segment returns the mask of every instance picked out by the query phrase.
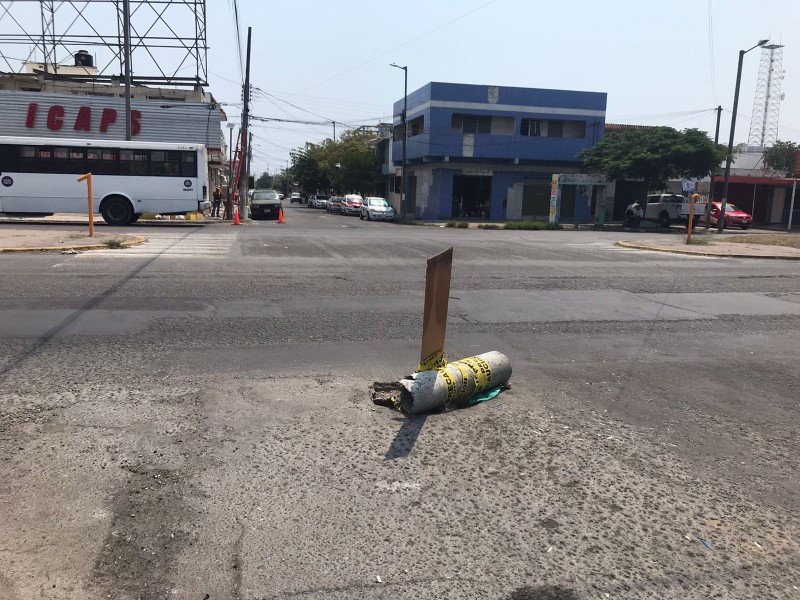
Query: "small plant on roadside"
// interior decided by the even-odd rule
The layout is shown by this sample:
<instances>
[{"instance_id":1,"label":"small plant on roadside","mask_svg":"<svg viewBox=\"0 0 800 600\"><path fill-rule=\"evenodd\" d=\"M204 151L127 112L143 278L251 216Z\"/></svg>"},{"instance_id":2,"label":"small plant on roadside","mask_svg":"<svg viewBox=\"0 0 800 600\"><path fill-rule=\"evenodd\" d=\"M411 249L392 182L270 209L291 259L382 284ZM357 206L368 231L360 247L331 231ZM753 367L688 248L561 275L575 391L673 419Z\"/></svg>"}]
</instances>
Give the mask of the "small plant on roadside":
<instances>
[{"instance_id":1,"label":"small plant on roadside","mask_svg":"<svg viewBox=\"0 0 800 600\"><path fill-rule=\"evenodd\" d=\"M71 234L69 234L69 238L72 239L82 239L86 237L86 235L85 234L73 233Z\"/></svg>"},{"instance_id":2,"label":"small plant on roadside","mask_svg":"<svg viewBox=\"0 0 800 600\"><path fill-rule=\"evenodd\" d=\"M501 226L497 224L479 224L478 223L477 228L482 229L493 230L497 230L501 229Z\"/></svg>"},{"instance_id":3,"label":"small plant on roadside","mask_svg":"<svg viewBox=\"0 0 800 600\"><path fill-rule=\"evenodd\" d=\"M712 243L711 240L705 237L697 237L697 234L693 233L692 239L687 240L687 244L694 245L708 245Z\"/></svg>"},{"instance_id":4,"label":"small plant on roadside","mask_svg":"<svg viewBox=\"0 0 800 600\"><path fill-rule=\"evenodd\" d=\"M404 225L420 226L425 225L424 221L414 219L410 219L407 217L404 218L400 216L397 216L394 222L397 224Z\"/></svg>"},{"instance_id":5,"label":"small plant on roadside","mask_svg":"<svg viewBox=\"0 0 800 600\"><path fill-rule=\"evenodd\" d=\"M560 230L564 228L558 223L543 222L539 221L510 221L505 223L504 229L511 230Z\"/></svg>"},{"instance_id":6,"label":"small plant on roadside","mask_svg":"<svg viewBox=\"0 0 800 600\"><path fill-rule=\"evenodd\" d=\"M119 249L124 247L123 243L121 240L115 239L111 239L104 242L107 248L112 249Z\"/></svg>"},{"instance_id":7,"label":"small plant on roadside","mask_svg":"<svg viewBox=\"0 0 800 600\"><path fill-rule=\"evenodd\" d=\"M451 220L447 222L446 222L445 226L447 227L454 228L469 228L469 223L466 221L457 221Z\"/></svg>"}]
</instances>

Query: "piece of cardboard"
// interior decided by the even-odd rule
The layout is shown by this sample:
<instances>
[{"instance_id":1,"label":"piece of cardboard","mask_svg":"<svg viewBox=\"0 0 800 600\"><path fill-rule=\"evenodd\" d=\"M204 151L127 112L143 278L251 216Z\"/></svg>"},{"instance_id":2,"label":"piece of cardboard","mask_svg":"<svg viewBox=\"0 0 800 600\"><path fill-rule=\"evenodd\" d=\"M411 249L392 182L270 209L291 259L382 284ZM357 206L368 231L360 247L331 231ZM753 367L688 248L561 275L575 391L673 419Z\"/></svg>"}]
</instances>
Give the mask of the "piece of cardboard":
<instances>
[{"instance_id":1,"label":"piece of cardboard","mask_svg":"<svg viewBox=\"0 0 800 600\"><path fill-rule=\"evenodd\" d=\"M451 279L453 248L451 247L446 250L428 259L427 263L421 355L420 363L444 350L446 327Z\"/></svg>"}]
</instances>

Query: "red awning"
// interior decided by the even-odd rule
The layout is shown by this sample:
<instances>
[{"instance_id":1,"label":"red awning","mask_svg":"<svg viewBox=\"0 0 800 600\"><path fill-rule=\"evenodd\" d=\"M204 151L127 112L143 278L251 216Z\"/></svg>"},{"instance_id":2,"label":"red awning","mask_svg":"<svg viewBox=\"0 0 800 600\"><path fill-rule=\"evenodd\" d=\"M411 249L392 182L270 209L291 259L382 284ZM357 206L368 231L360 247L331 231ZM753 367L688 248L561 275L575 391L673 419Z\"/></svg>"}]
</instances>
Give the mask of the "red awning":
<instances>
[{"instance_id":1,"label":"red awning","mask_svg":"<svg viewBox=\"0 0 800 600\"><path fill-rule=\"evenodd\" d=\"M793 185L794 179L789 178L769 177L741 176L735 176L731 175L729 179L729 183L756 185L769 185L785 187ZM724 177L719 175L715 177L715 183L724 183Z\"/></svg>"}]
</instances>

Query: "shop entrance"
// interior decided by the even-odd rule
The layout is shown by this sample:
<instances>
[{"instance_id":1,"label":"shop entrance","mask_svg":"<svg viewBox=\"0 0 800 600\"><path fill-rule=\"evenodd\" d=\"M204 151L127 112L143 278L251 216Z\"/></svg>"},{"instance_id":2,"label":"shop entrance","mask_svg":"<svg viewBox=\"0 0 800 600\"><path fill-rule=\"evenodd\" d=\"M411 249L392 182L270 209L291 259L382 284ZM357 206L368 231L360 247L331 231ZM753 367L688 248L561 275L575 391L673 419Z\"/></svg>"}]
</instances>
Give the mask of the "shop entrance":
<instances>
[{"instance_id":1,"label":"shop entrance","mask_svg":"<svg viewBox=\"0 0 800 600\"><path fill-rule=\"evenodd\" d=\"M491 198L492 176L471 176L457 175L453 179L452 218L466 218L491 219Z\"/></svg>"}]
</instances>

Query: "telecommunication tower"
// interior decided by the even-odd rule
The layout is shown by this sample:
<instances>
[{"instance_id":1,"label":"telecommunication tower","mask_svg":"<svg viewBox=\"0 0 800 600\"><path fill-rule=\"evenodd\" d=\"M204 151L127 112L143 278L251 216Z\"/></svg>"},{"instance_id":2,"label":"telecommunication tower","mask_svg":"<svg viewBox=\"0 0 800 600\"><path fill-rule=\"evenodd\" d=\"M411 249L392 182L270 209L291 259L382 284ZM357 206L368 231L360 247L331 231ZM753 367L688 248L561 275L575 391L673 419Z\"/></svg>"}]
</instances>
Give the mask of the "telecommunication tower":
<instances>
[{"instance_id":1,"label":"telecommunication tower","mask_svg":"<svg viewBox=\"0 0 800 600\"><path fill-rule=\"evenodd\" d=\"M770 44L762 47L762 51L747 147L763 149L773 146L778 138L778 132L780 104L783 99L781 92L781 83L784 76L783 65L783 45L775 44Z\"/></svg>"},{"instance_id":2,"label":"telecommunication tower","mask_svg":"<svg viewBox=\"0 0 800 600\"><path fill-rule=\"evenodd\" d=\"M87 82L107 83L125 73L124 17L126 7L129 13L131 69L133 82L140 85L197 87L207 85L206 0L0 0L0 73L43 73L46 78Z\"/></svg>"}]
</instances>

